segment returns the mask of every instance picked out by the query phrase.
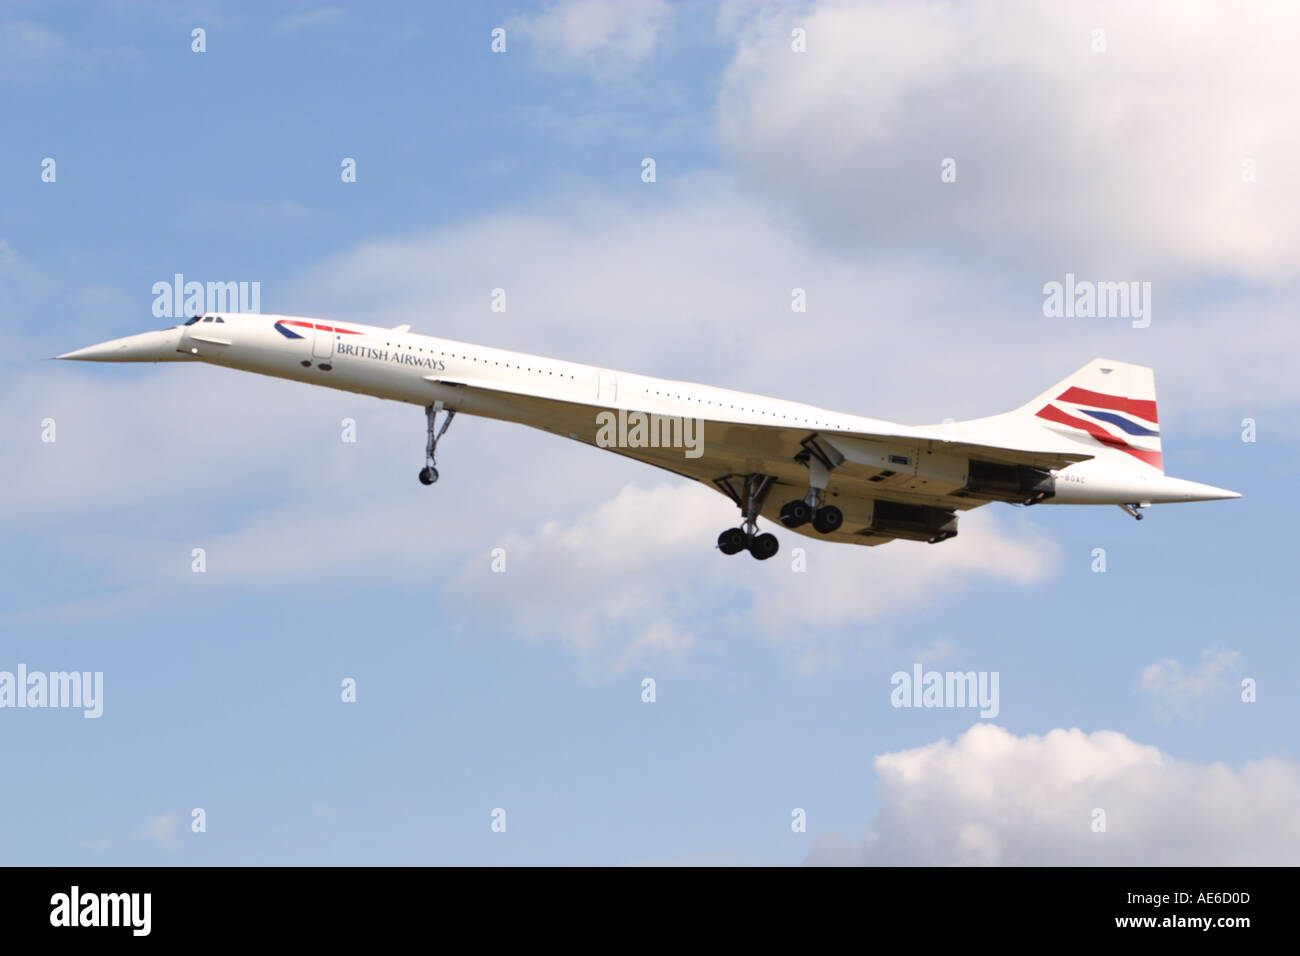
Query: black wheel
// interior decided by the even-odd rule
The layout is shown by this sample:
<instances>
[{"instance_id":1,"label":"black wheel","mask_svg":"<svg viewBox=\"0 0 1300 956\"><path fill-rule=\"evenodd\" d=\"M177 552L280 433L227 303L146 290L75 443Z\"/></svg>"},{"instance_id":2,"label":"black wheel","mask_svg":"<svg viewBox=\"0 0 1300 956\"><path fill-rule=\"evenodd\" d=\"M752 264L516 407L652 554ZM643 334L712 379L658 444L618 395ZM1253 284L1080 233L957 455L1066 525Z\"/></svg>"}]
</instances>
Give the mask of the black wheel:
<instances>
[{"instance_id":1,"label":"black wheel","mask_svg":"<svg viewBox=\"0 0 1300 956\"><path fill-rule=\"evenodd\" d=\"M813 517L813 526L819 533L826 534L832 533L840 528L843 522L843 516L841 511L837 506L828 505L818 509Z\"/></svg>"},{"instance_id":2,"label":"black wheel","mask_svg":"<svg viewBox=\"0 0 1300 956\"><path fill-rule=\"evenodd\" d=\"M431 485L437 481L439 476L437 469L431 466L427 466L419 471L419 479L422 484L426 485Z\"/></svg>"},{"instance_id":3,"label":"black wheel","mask_svg":"<svg viewBox=\"0 0 1300 956\"><path fill-rule=\"evenodd\" d=\"M727 555L733 555L745 549L746 543L746 536L744 531L738 527L725 530L718 536L717 548Z\"/></svg>"},{"instance_id":4,"label":"black wheel","mask_svg":"<svg viewBox=\"0 0 1300 956\"><path fill-rule=\"evenodd\" d=\"M749 548L753 557L759 560L765 560L776 554L779 548L779 541L773 534L765 533L756 536L750 544Z\"/></svg>"},{"instance_id":5,"label":"black wheel","mask_svg":"<svg viewBox=\"0 0 1300 956\"><path fill-rule=\"evenodd\" d=\"M799 527L813 518L812 507L802 500L793 500L784 504L780 511L780 519L785 526L789 528Z\"/></svg>"}]
</instances>

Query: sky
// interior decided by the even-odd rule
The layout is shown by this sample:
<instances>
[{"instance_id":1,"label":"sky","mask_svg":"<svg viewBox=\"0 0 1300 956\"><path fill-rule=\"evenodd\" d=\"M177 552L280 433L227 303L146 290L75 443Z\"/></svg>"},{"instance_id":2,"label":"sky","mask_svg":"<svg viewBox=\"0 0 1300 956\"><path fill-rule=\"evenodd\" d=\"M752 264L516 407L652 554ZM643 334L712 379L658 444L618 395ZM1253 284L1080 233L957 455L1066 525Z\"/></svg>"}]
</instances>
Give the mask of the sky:
<instances>
[{"instance_id":1,"label":"sky","mask_svg":"<svg viewBox=\"0 0 1300 956\"><path fill-rule=\"evenodd\" d=\"M1300 706L1292 532L1298 520L1300 71L1292 50L1300 9L1262 3L684 3L574 0L542 4L0 4L0 455L8 506L0 510L0 696L6 671L102 673L99 709L0 707L2 864L309 865L1293 864L1300 862ZM1155 367L1166 472L1242 492L1241 500L1152 507L1138 523L1117 509L989 506L963 516L958 539L854 549L778 532L783 551L763 564L714 549L736 509L716 492L590 447L504 423L459 417L439 448L440 483L421 487L425 420L419 408L206 366L55 364L51 355L171 323L154 314L155 282L259 282L261 311L338 318L773 396L912 425L1012 410L1098 356ZM1044 286L1067 279L1151 283L1151 321L1045 315ZM896 707L896 674L932 671L997 675L996 715L966 706Z\"/></svg>"}]
</instances>

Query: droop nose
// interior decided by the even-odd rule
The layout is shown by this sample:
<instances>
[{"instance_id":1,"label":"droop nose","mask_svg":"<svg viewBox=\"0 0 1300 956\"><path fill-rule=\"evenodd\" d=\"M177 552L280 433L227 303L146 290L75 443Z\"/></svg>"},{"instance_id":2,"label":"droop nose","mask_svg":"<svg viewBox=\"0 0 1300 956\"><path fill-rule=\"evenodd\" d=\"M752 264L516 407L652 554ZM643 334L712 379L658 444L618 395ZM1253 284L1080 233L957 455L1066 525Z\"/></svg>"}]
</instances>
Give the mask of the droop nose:
<instances>
[{"instance_id":1,"label":"droop nose","mask_svg":"<svg viewBox=\"0 0 1300 956\"><path fill-rule=\"evenodd\" d=\"M143 333L112 340L56 356L56 359L109 362L150 362L183 360L188 357L177 352L180 341L180 329L169 329Z\"/></svg>"}]
</instances>

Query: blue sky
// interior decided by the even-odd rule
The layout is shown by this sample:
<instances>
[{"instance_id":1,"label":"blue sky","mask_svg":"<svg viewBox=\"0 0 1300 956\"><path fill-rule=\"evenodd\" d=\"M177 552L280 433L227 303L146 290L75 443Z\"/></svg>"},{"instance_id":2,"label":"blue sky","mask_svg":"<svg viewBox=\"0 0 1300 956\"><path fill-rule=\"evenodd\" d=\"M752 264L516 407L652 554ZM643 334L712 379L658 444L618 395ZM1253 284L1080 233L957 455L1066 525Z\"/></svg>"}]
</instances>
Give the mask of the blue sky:
<instances>
[{"instance_id":1,"label":"blue sky","mask_svg":"<svg viewBox=\"0 0 1300 956\"><path fill-rule=\"evenodd\" d=\"M0 863L34 864L1223 863L1296 863L1300 848L1292 529L1297 519L1296 167L1300 130L1284 44L1294 13L1247 5L1166 22L1155 8L880 4L773 6L586 2L533 5L0 5L0 307L5 508L0 669L103 671L104 712L0 709L0 739L13 782L0 797ZM939 546L834 547L780 533L783 552L764 564L712 550L735 510L723 497L602 452L500 423L458 418L440 451L440 484L420 487L421 410L207 367L104 367L48 362L49 355L154 327L152 285L179 272L199 281L260 281L263 310L343 318L775 395L911 424L1014 408L1098 355L1155 366L1167 472L1245 493L1240 501L1152 508L1140 524L1114 509L989 507L962 518L962 537ZM1153 323L1043 317L1042 286L1067 274L1154 284ZM892 708L890 675L913 667L1000 673L1000 713ZM942 158L957 157L958 182L940 183ZM808 313L790 313L792 288L807 289ZM492 289L508 290L507 312L489 310ZM1094 807L1107 808L1107 832L1089 830ZM357 160L357 183L340 181L343 158Z\"/></svg>"}]
</instances>

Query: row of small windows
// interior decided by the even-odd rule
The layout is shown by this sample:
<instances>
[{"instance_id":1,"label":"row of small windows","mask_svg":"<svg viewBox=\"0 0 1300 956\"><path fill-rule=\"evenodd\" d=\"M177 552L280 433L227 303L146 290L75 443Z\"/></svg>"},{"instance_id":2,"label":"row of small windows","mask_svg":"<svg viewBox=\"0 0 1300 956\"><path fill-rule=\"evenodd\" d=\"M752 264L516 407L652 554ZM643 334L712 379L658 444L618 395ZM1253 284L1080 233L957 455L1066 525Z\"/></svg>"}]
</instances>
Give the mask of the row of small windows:
<instances>
[{"instance_id":1,"label":"row of small windows","mask_svg":"<svg viewBox=\"0 0 1300 956\"><path fill-rule=\"evenodd\" d=\"M518 369L522 367L516 364L506 363L494 360L492 365ZM453 353L450 357L462 359L469 357L475 364L480 361L477 357L466 356ZM399 344L397 347L413 351L424 352L423 348L412 347L412 346ZM524 370L540 374L544 371L540 368L535 370L530 367L524 367ZM560 372L558 377L574 379L574 375L566 375ZM552 375L556 375L555 371L548 370L545 374ZM444 351L439 351L438 355L445 356L449 354ZM393 347L391 342L385 342L386 347ZM482 359L483 364L487 365L487 359ZM340 340L342 336L337 336ZM431 355L433 350L429 350Z\"/></svg>"},{"instance_id":2,"label":"row of small windows","mask_svg":"<svg viewBox=\"0 0 1300 956\"><path fill-rule=\"evenodd\" d=\"M726 407L732 410L737 410L785 418L777 413L758 409L749 409L732 405L723 406L720 402L718 408ZM792 420L823 427L831 427L829 423L807 419L793 419ZM687 395L683 400L703 403L712 406L714 402L697 398ZM684 396L663 393L655 390L654 395L682 400ZM648 395L651 391L647 388L642 391Z\"/></svg>"},{"instance_id":3,"label":"row of small windows","mask_svg":"<svg viewBox=\"0 0 1300 956\"><path fill-rule=\"evenodd\" d=\"M775 417L786 417L780 416L775 413L759 409L753 409L739 408L733 404L726 407L732 410L746 411L763 415L771 415ZM796 421L800 421L806 424L811 424L823 427L829 427L829 423L807 419L793 419ZM522 366L509 363L503 363L493 359L492 365L518 369ZM715 404L711 401L695 398L688 395L684 398L687 401L702 402L707 405L713 406ZM466 356L453 353L450 357L460 359L469 358L477 364L480 360L476 357ZM655 390L654 394L658 396L670 397L682 400L682 395L670 395ZM423 348L408 346L399 344L397 347L414 351L425 352ZM543 370L539 368L535 370L530 367L521 367L530 372L536 371L537 374L541 374ZM566 376L564 373L559 373L561 378L566 377L572 379L576 377L571 374ZM196 317L185 324L193 324L193 322L198 321L198 317ZM438 355L447 356L446 351L439 351ZM642 389L646 395L650 394L650 389ZM551 375L555 375L555 371L547 371L546 374ZM386 342L385 346L392 347L392 342ZM487 365L487 359L482 359L483 364ZM720 402L718 408L724 407ZM431 355L433 349L429 349ZM221 321L219 317L216 321Z\"/></svg>"}]
</instances>

